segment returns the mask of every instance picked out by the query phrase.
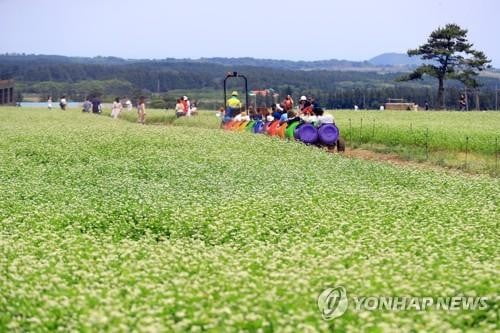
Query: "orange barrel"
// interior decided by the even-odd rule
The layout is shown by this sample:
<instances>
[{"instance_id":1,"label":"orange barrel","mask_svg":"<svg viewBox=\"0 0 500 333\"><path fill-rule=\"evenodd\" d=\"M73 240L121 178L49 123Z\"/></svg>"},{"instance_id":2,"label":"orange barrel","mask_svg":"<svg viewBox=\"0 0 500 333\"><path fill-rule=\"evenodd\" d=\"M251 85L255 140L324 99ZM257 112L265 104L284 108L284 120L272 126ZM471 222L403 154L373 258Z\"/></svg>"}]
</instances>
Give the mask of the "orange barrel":
<instances>
[{"instance_id":1,"label":"orange barrel","mask_svg":"<svg viewBox=\"0 0 500 333\"><path fill-rule=\"evenodd\" d=\"M231 120L227 122L223 125L224 130L225 129L226 130L230 130L230 129L234 122L234 120Z\"/></svg>"},{"instance_id":2,"label":"orange barrel","mask_svg":"<svg viewBox=\"0 0 500 333\"><path fill-rule=\"evenodd\" d=\"M277 127L279 126L279 122L280 121L276 120L269 125L267 129L268 135L273 136L277 135L276 134L275 132Z\"/></svg>"},{"instance_id":3,"label":"orange barrel","mask_svg":"<svg viewBox=\"0 0 500 333\"><path fill-rule=\"evenodd\" d=\"M285 121L284 123L278 126L275 132L281 138L285 138L285 131L287 127L287 123Z\"/></svg>"},{"instance_id":4,"label":"orange barrel","mask_svg":"<svg viewBox=\"0 0 500 333\"><path fill-rule=\"evenodd\" d=\"M231 127L230 126L230 130L235 131L238 129L241 123L241 121L234 121Z\"/></svg>"}]
</instances>

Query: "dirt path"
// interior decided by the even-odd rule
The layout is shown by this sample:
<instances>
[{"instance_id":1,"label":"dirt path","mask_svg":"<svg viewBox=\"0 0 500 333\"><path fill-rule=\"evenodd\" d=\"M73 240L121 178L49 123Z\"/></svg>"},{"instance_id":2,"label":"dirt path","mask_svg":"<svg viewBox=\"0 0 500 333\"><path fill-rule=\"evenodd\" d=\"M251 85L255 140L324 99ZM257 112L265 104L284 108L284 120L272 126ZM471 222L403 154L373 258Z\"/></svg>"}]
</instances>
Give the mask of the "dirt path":
<instances>
[{"instance_id":1,"label":"dirt path","mask_svg":"<svg viewBox=\"0 0 500 333\"><path fill-rule=\"evenodd\" d=\"M408 167L420 169L431 170L445 172L450 174L461 175L474 176L475 174L462 170L440 166L434 164L423 162L418 162L404 159L400 156L396 154L392 153L379 153L364 149L359 148L355 149L346 148L346 151L342 155L349 158L366 160L382 162L391 164L391 165Z\"/></svg>"}]
</instances>

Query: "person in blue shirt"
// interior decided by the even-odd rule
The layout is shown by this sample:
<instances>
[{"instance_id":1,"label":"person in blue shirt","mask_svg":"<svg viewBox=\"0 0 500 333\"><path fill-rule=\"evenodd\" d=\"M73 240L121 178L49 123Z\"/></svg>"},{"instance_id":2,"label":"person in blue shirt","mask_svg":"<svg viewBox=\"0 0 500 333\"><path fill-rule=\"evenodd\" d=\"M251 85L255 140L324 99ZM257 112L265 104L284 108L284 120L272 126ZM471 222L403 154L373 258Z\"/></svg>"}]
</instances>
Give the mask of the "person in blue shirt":
<instances>
[{"instance_id":1,"label":"person in blue shirt","mask_svg":"<svg viewBox=\"0 0 500 333\"><path fill-rule=\"evenodd\" d=\"M280 120L282 114L281 113L277 108L275 104L273 104L271 108L272 112L271 110L272 117L273 115L274 120Z\"/></svg>"},{"instance_id":2,"label":"person in blue shirt","mask_svg":"<svg viewBox=\"0 0 500 333\"><path fill-rule=\"evenodd\" d=\"M288 116L287 112L283 112L285 113L282 113L279 120L281 124L287 122L288 118Z\"/></svg>"}]
</instances>

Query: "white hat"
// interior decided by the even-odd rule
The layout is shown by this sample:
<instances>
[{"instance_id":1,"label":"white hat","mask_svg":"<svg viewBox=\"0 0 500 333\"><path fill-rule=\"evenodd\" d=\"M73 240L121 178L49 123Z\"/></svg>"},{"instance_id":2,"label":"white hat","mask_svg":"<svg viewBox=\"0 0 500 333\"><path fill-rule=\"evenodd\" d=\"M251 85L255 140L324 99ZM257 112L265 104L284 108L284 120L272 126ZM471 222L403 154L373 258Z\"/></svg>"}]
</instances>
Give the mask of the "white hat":
<instances>
[{"instance_id":1,"label":"white hat","mask_svg":"<svg viewBox=\"0 0 500 333\"><path fill-rule=\"evenodd\" d=\"M184 101L188 100L188 97L187 96L183 96L183 100L186 100Z\"/></svg>"},{"instance_id":2,"label":"white hat","mask_svg":"<svg viewBox=\"0 0 500 333\"><path fill-rule=\"evenodd\" d=\"M306 96L301 96L300 99L300 101L306 101L307 100Z\"/></svg>"}]
</instances>

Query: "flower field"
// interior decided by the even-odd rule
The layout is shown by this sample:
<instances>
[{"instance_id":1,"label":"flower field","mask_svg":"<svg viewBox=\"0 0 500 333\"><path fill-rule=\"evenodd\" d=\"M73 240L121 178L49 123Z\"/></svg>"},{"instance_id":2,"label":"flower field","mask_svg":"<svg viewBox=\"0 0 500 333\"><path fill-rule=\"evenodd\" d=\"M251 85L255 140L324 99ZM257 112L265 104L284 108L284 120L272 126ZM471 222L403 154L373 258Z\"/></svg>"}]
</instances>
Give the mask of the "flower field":
<instances>
[{"instance_id":1,"label":"flower field","mask_svg":"<svg viewBox=\"0 0 500 333\"><path fill-rule=\"evenodd\" d=\"M344 138L351 148L361 148L382 153L396 153L401 159L423 162L455 169L460 169L472 173L489 174L493 176L500 176L500 112L448 112L364 111L335 110L330 112L334 116ZM213 112L201 112L198 117L176 119L172 112L153 110L149 119L150 123L206 128L219 128L220 123ZM136 118L135 112L122 115L124 119L135 122Z\"/></svg>"},{"instance_id":2,"label":"flower field","mask_svg":"<svg viewBox=\"0 0 500 333\"><path fill-rule=\"evenodd\" d=\"M306 331L392 332L498 331L500 180L492 177L455 174L349 159L296 143L263 136L210 129L204 119L175 121L174 126L147 126L74 111L65 112L0 107L0 331L128 331L153 332L171 331L210 332L239 331L282 332ZM324 322L315 302L318 295L325 287L343 285L350 294L364 296L488 296L488 309L471 311L347 311L342 317Z\"/></svg>"}]
</instances>

